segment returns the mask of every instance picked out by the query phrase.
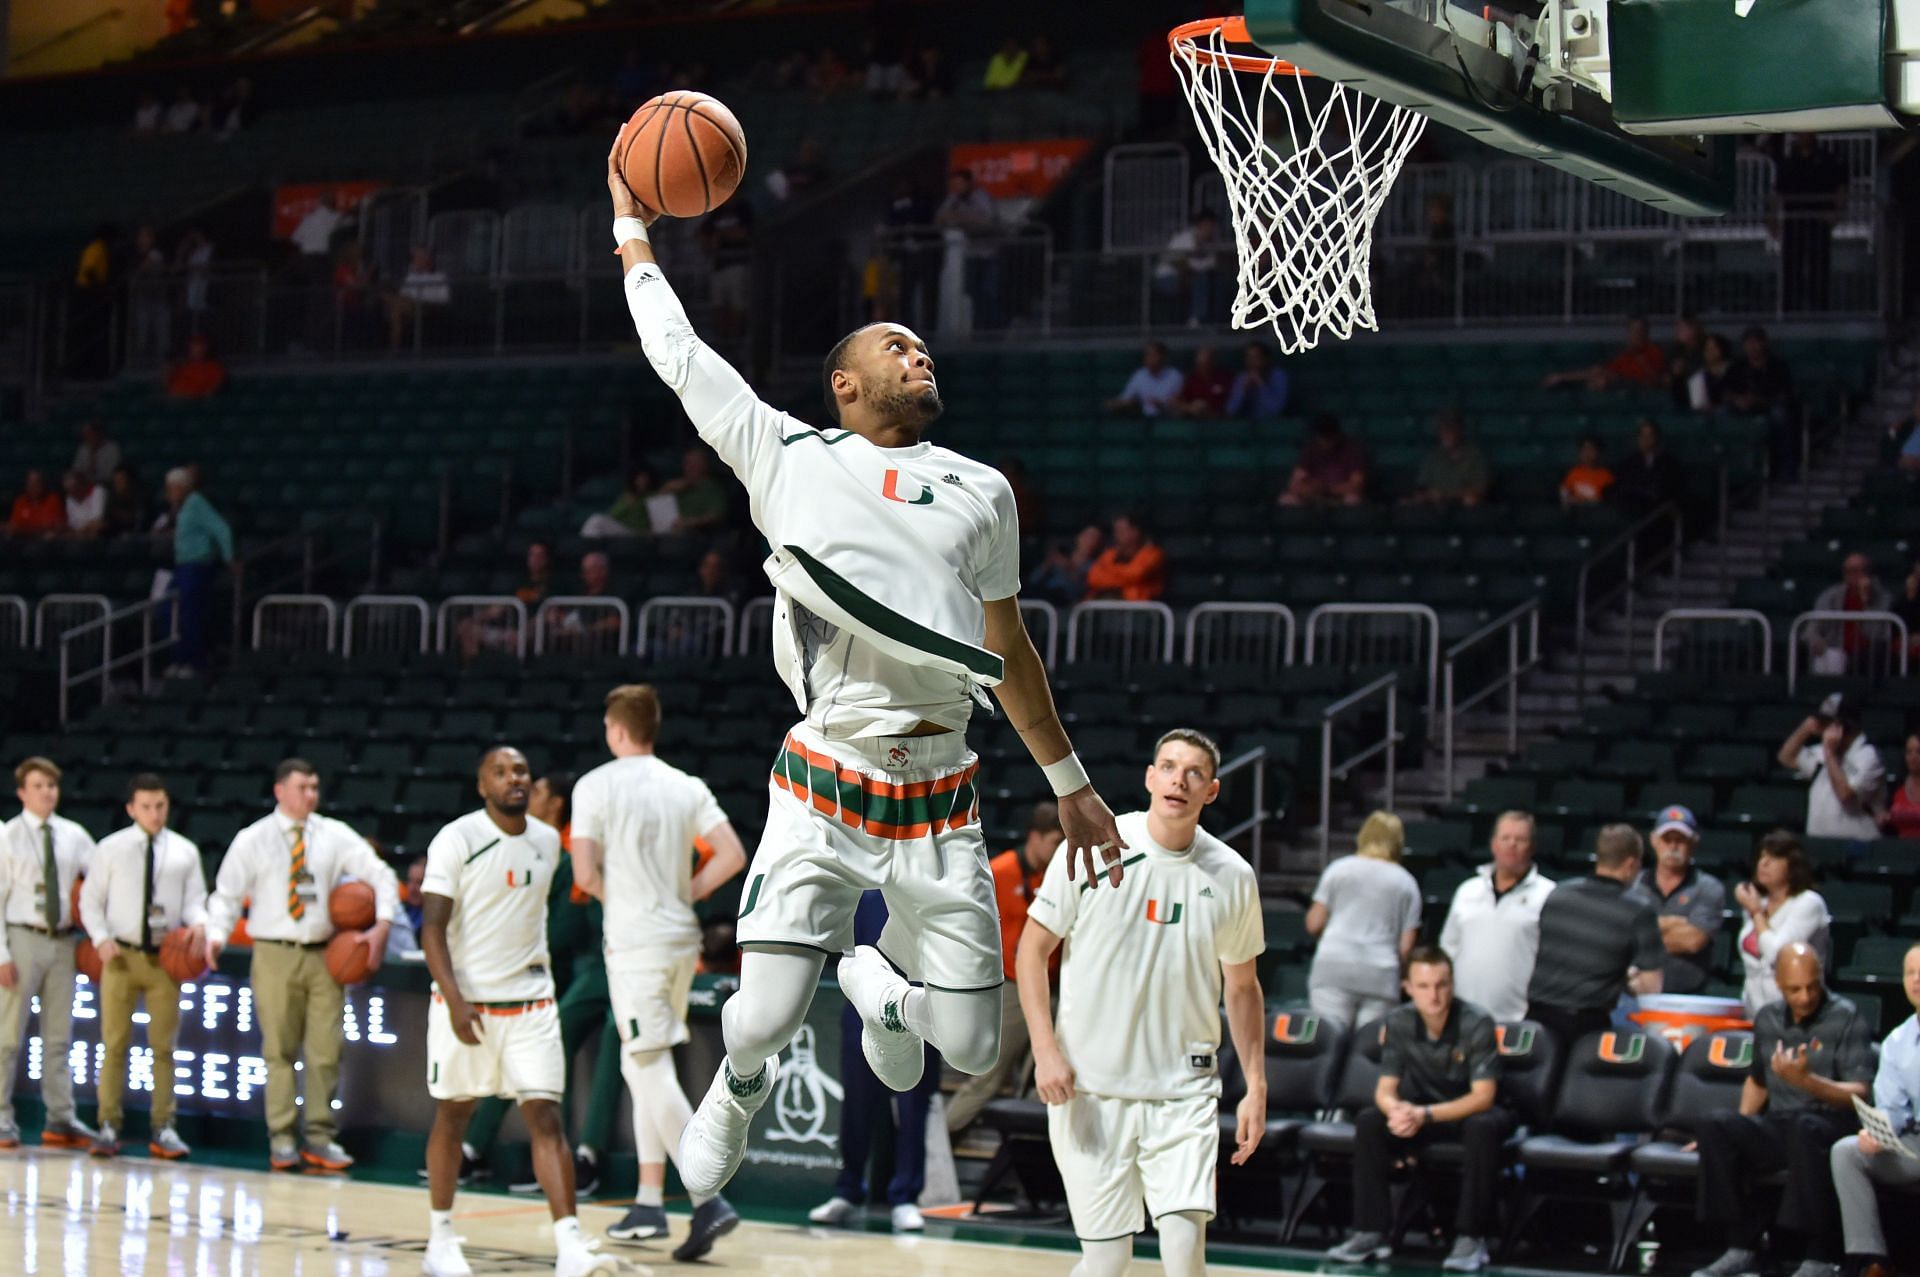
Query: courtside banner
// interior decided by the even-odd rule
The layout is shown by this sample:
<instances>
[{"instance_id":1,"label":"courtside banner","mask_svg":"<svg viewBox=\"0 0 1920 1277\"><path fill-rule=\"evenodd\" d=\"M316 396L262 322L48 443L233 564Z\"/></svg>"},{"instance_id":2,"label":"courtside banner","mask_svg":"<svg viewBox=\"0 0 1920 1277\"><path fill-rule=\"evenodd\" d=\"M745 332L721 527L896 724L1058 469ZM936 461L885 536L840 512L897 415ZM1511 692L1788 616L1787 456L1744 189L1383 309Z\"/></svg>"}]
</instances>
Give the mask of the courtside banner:
<instances>
[{"instance_id":1,"label":"courtside banner","mask_svg":"<svg viewBox=\"0 0 1920 1277\"><path fill-rule=\"evenodd\" d=\"M965 169L972 171L976 184L994 198L1037 198L1048 194L1091 149L1091 138L1072 138L1034 141L956 144L950 151L949 172Z\"/></svg>"},{"instance_id":2,"label":"courtside banner","mask_svg":"<svg viewBox=\"0 0 1920 1277\"><path fill-rule=\"evenodd\" d=\"M272 238L282 240L290 239L294 231L325 194L330 192L335 196L337 209L343 213L353 210L368 195L387 186L386 182L370 180L282 185L274 190L271 233Z\"/></svg>"}]
</instances>

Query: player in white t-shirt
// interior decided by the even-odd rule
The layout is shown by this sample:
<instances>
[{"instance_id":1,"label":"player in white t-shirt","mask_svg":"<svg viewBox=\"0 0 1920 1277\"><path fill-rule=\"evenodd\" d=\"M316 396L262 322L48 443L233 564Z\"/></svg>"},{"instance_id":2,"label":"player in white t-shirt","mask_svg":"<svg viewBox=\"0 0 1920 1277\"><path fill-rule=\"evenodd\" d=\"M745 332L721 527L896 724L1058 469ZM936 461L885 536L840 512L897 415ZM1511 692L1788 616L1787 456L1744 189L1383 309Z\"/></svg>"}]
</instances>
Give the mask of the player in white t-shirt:
<instances>
[{"instance_id":1,"label":"player in white t-shirt","mask_svg":"<svg viewBox=\"0 0 1920 1277\"><path fill-rule=\"evenodd\" d=\"M739 991L722 1008L726 1058L682 1138L677 1166L690 1191L717 1193L743 1160L751 1119L772 1092L776 1059L804 1020L827 956L840 955L839 986L863 1019L862 1054L888 1087L907 1092L919 1081L927 1041L955 1068L978 1075L998 1058L1002 967L996 899L977 814L977 759L965 746L964 727L991 687L1056 792L1070 855L1117 881L1124 848L1110 812L1074 756L1019 610L1019 536L1012 489L996 470L922 438L943 407L926 344L902 324L869 324L840 339L823 363L823 392L834 428L817 429L762 402L734 369L697 337L650 249L642 209L621 172L617 141L607 168L627 300L648 359L701 435L747 487L754 523L772 549L764 567L776 590L772 643L776 667L806 717L790 731L773 770L767 825L751 866L736 930L744 954ZM883 891L890 919L878 946L853 946L853 914L863 890Z\"/></svg>"},{"instance_id":2,"label":"player in white t-shirt","mask_svg":"<svg viewBox=\"0 0 1920 1277\"><path fill-rule=\"evenodd\" d=\"M1070 880L1056 860L1033 899L1016 956L1017 987L1032 1036L1037 1090L1048 1107L1050 1141L1084 1256L1073 1277L1120 1277L1130 1265L1133 1235L1144 1227L1143 1199L1157 1226L1163 1264L1170 1277L1197 1277L1205 1271L1205 1226L1214 1213L1221 1085L1217 1063L1223 986L1228 1023L1248 1089L1237 1110L1235 1166L1250 1159L1265 1130L1264 1006L1255 963L1265 946L1257 877L1242 856L1198 827L1202 810L1218 796L1219 747L1201 733L1179 728L1161 737L1146 775L1149 809L1119 817L1119 828L1132 850L1125 879L1117 891L1092 892ZM1050 1007L1048 960L1065 940L1057 1025Z\"/></svg>"},{"instance_id":3,"label":"player in white t-shirt","mask_svg":"<svg viewBox=\"0 0 1920 1277\"><path fill-rule=\"evenodd\" d=\"M689 995L700 951L701 931L692 906L736 876L747 862L741 841L704 781L667 764L653 753L662 715L656 691L648 685L623 685L606 694L604 724L606 744L615 759L581 776L572 790L571 844L576 885L603 903L603 939L611 1010L621 1042L620 1069L629 1089L639 1170L639 1188L629 1213L607 1231L618 1241L640 1241L666 1235L668 1222L662 1207L667 1154L674 1152L692 1112L674 1066L673 1049L691 1038L686 1024ZM699 1260L740 1219L723 1197L693 1191L690 1235L673 1254L680 1261ZM694 842L704 839L714 853L696 875L692 868Z\"/></svg>"},{"instance_id":4,"label":"player in white t-shirt","mask_svg":"<svg viewBox=\"0 0 1920 1277\"><path fill-rule=\"evenodd\" d=\"M532 782L526 758L515 748L491 749L481 760L477 786L485 806L446 825L429 844L423 890L422 950L435 984L428 1025L428 1084L437 1106L427 1149L432 1229L422 1271L429 1277L470 1277L471 1271L454 1231L452 1211L465 1129L477 1099L497 1095L517 1101L531 1141L535 1172L548 1201L557 1249L556 1277L615 1272L618 1261L591 1249L577 1222L571 1157L558 1107L565 1091L565 1064L547 942L547 896L561 853L558 831L527 814Z\"/></svg>"}]
</instances>

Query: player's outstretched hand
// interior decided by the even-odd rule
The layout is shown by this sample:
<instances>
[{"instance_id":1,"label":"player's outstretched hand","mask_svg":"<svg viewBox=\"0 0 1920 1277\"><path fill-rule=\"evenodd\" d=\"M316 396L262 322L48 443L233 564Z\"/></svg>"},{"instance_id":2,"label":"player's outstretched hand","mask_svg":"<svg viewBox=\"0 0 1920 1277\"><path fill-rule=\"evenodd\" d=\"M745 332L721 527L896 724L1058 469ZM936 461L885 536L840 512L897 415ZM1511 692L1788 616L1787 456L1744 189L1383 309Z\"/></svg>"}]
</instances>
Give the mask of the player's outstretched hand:
<instances>
[{"instance_id":1,"label":"player's outstretched hand","mask_svg":"<svg viewBox=\"0 0 1920 1277\"><path fill-rule=\"evenodd\" d=\"M636 197L627 182L621 169L620 158L624 151L623 143L628 129L632 126L631 121L621 130L608 157L608 184L615 218L628 217L638 218L643 224L651 225L660 215L647 209Z\"/></svg>"},{"instance_id":2,"label":"player's outstretched hand","mask_svg":"<svg viewBox=\"0 0 1920 1277\"><path fill-rule=\"evenodd\" d=\"M1075 1074L1070 1064L1057 1049L1043 1055L1037 1051L1035 1055L1035 1084L1037 1093L1044 1103L1051 1105L1064 1104L1073 1099L1075 1092Z\"/></svg>"},{"instance_id":3,"label":"player's outstretched hand","mask_svg":"<svg viewBox=\"0 0 1920 1277\"><path fill-rule=\"evenodd\" d=\"M1083 868L1089 885L1096 885L1103 873L1111 885L1118 886L1124 876L1121 862L1128 847L1118 830L1113 813L1090 785L1058 800L1058 809L1068 851L1067 874L1070 881L1076 877L1076 868Z\"/></svg>"},{"instance_id":4,"label":"player's outstretched hand","mask_svg":"<svg viewBox=\"0 0 1920 1277\"><path fill-rule=\"evenodd\" d=\"M1230 1161L1234 1166L1245 1165L1254 1154L1264 1134L1267 1104L1264 1091L1257 1093L1250 1090L1238 1104L1236 1112L1236 1145Z\"/></svg>"}]
</instances>

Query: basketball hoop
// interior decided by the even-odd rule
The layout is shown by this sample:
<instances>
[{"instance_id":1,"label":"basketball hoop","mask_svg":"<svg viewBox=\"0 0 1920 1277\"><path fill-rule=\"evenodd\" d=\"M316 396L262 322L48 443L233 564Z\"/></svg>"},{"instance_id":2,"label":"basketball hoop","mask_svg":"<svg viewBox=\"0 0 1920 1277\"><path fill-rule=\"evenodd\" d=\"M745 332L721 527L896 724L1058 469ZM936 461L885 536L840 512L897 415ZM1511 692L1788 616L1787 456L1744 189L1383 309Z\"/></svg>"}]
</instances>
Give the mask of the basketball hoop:
<instances>
[{"instance_id":1,"label":"basketball hoop","mask_svg":"<svg viewBox=\"0 0 1920 1277\"><path fill-rule=\"evenodd\" d=\"M1225 181L1238 253L1237 288L1230 319L1238 330L1270 325L1284 354L1313 348L1327 333L1344 340L1357 328L1376 329L1370 278L1372 228L1390 189L1426 121L1426 116L1321 78L1315 88L1311 72L1263 53L1250 41L1243 17L1198 20L1171 29L1170 53L1205 145Z\"/></svg>"}]
</instances>

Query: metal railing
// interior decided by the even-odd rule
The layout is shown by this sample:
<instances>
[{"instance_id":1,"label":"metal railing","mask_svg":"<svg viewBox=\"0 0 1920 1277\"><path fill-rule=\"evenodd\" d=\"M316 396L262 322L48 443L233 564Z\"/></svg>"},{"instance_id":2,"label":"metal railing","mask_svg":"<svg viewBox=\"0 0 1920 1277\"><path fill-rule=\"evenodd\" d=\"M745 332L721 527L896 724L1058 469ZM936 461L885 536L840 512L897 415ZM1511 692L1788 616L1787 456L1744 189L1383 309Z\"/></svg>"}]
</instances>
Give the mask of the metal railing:
<instances>
[{"instance_id":1,"label":"metal railing","mask_svg":"<svg viewBox=\"0 0 1920 1277\"><path fill-rule=\"evenodd\" d=\"M24 597L17 595L0 595L0 650L17 649L28 646L30 632L30 611Z\"/></svg>"},{"instance_id":2,"label":"metal railing","mask_svg":"<svg viewBox=\"0 0 1920 1277\"><path fill-rule=\"evenodd\" d=\"M1041 600L1022 599L1018 606L1022 620L1046 668L1052 670L1057 663L1060 629L1059 610L1051 603ZM1044 642L1034 637L1034 623L1037 619L1044 627Z\"/></svg>"},{"instance_id":3,"label":"metal railing","mask_svg":"<svg viewBox=\"0 0 1920 1277\"><path fill-rule=\"evenodd\" d=\"M1311 610L1305 625L1305 664L1329 663L1353 666L1397 665L1421 668L1425 674L1425 709L1430 722L1437 707L1440 675L1440 623L1437 611L1428 605L1408 603L1328 603Z\"/></svg>"},{"instance_id":4,"label":"metal railing","mask_svg":"<svg viewBox=\"0 0 1920 1277\"><path fill-rule=\"evenodd\" d=\"M1586 688L1589 621L1623 595L1626 601L1626 654L1630 664L1632 658L1638 582L1642 572L1651 572L1671 562L1674 586L1678 588L1684 569L1683 551L1684 521L1678 507L1668 502L1646 515L1599 547L1581 563L1576 579L1575 634L1576 697L1584 700ZM1643 563L1639 548L1642 534L1663 522L1671 523L1671 542L1667 549ZM1622 560L1621 578L1609 585L1596 571L1611 564L1617 556ZM1597 580L1602 585L1598 595L1593 591Z\"/></svg>"},{"instance_id":5,"label":"metal railing","mask_svg":"<svg viewBox=\"0 0 1920 1277\"><path fill-rule=\"evenodd\" d=\"M1114 660L1124 669L1145 657L1167 665L1173 663L1175 647L1175 618L1170 606L1160 602L1132 602L1112 600L1093 600L1074 605L1069 612L1067 627L1067 662L1082 660ZM1116 618L1117 636L1096 619L1101 617Z\"/></svg>"},{"instance_id":6,"label":"metal railing","mask_svg":"<svg viewBox=\"0 0 1920 1277\"><path fill-rule=\"evenodd\" d=\"M746 601L740 610L737 636L734 649L737 654L745 655L762 650L771 650L775 600L772 596L761 596Z\"/></svg>"},{"instance_id":7,"label":"metal railing","mask_svg":"<svg viewBox=\"0 0 1920 1277\"><path fill-rule=\"evenodd\" d=\"M261 598L252 609L251 646L252 651L317 651L331 653L337 650L340 608L329 596L316 594L271 594Z\"/></svg>"},{"instance_id":8,"label":"metal railing","mask_svg":"<svg viewBox=\"0 0 1920 1277\"><path fill-rule=\"evenodd\" d=\"M248 603L278 593L314 594L321 573L365 555L364 583L370 587L378 578L383 550L383 525L377 517L369 516L359 519L343 516L331 519L325 532L312 528L297 530L267 543L246 546L231 563L231 641L235 650L247 645L251 608ZM298 565L274 572L274 564L297 554ZM364 535L364 544L357 544L354 539Z\"/></svg>"},{"instance_id":9,"label":"metal railing","mask_svg":"<svg viewBox=\"0 0 1920 1277\"><path fill-rule=\"evenodd\" d=\"M622 599L600 596L560 596L545 599L535 612L533 624L533 654L544 655L549 649L562 650L577 655L622 655L630 650L632 623L631 610Z\"/></svg>"},{"instance_id":10,"label":"metal railing","mask_svg":"<svg viewBox=\"0 0 1920 1277\"><path fill-rule=\"evenodd\" d=\"M1321 713L1321 766L1319 800L1319 846L1322 869L1329 859L1332 816L1332 787L1335 780L1345 781L1361 764L1381 754L1385 756L1384 807L1390 810L1394 806L1397 752L1401 737L1397 729L1398 674L1388 673L1327 706ZM1334 723L1343 716L1362 708L1370 701L1383 695L1386 703L1384 736L1336 763L1333 758Z\"/></svg>"},{"instance_id":11,"label":"metal railing","mask_svg":"<svg viewBox=\"0 0 1920 1277\"><path fill-rule=\"evenodd\" d=\"M510 650L516 659L524 661L528 650L529 615L524 601L510 595L454 595L441 600L435 611L435 651L444 654L452 650L470 658L484 651ZM456 646L450 650L450 637Z\"/></svg>"},{"instance_id":12,"label":"metal railing","mask_svg":"<svg viewBox=\"0 0 1920 1277\"><path fill-rule=\"evenodd\" d=\"M1706 631L1683 644L1690 658L1686 663L1687 670L1705 673L1753 673L1771 674L1773 665L1773 630L1767 615L1752 609L1720 608L1685 608L1668 610L1657 619L1653 636L1653 670L1664 671L1669 663L1667 639L1670 632L1681 633L1694 626ZM1748 640L1730 641L1730 634L1743 633L1750 627L1758 628L1758 648Z\"/></svg>"},{"instance_id":13,"label":"metal railing","mask_svg":"<svg viewBox=\"0 0 1920 1277\"><path fill-rule=\"evenodd\" d=\"M1795 615L1789 627L1787 637L1787 678L1789 695L1797 688L1803 634L1814 627L1821 627L1808 637L1809 648L1817 638L1827 652L1837 650L1845 656L1843 673L1905 676L1909 673L1910 635L1904 619L1892 612L1873 611L1813 610ZM1885 630L1889 638L1880 641L1866 640L1857 649L1848 645L1847 628ZM1858 657L1865 657L1880 669L1857 668ZM1810 653L1817 660L1819 653Z\"/></svg>"},{"instance_id":14,"label":"metal railing","mask_svg":"<svg viewBox=\"0 0 1920 1277\"><path fill-rule=\"evenodd\" d=\"M1251 809L1246 817L1215 833L1217 837L1227 843L1243 835L1249 835L1249 859L1257 879L1263 874L1264 833L1266 824L1276 814L1266 808L1266 773L1269 755L1266 746L1260 746L1235 757L1221 767L1216 777L1224 787L1231 778L1242 772L1250 773Z\"/></svg>"},{"instance_id":15,"label":"metal railing","mask_svg":"<svg viewBox=\"0 0 1920 1277\"><path fill-rule=\"evenodd\" d=\"M1445 801L1451 802L1455 793L1455 770L1456 728L1460 716L1503 690L1507 692L1506 721L1506 756L1511 756L1519 750L1518 714L1520 681L1525 674L1540 664L1540 600L1534 599L1521 604L1453 644L1443 654L1442 732L1443 738L1443 789ZM1507 648L1504 671L1480 688L1460 700L1456 674L1463 657L1504 634Z\"/></svg>"},{"instance_id":16,"label":"metal railing","mask_svg":"<svg viewBox=\"0 0 1920 1277\"><path fill-rule=\"evenodd\" d=\"M1206 668L1215 664L1228 663L1258 666L1272 672L1295 663L1296 618L1291 608L1279 603L1208 602L1197 605L1188 612L1185 631L1184 663L1195 668Z\"/></svg>"},{"instance_id":17,"label":"metal railing","mask_svg":"<svg viewBox=\"0 0 1920 1277\"><path fill-rule=\"evenodd\" d=\"M416 595L359 595L347 602L342 621L342 654L350 659L356 651L411 652L427 653L430 649L432 636L432 613L425 599Z\"/></svg>"},{"instance_id":18,"label":"metal railing","mask_svg":"<svg viewBox=\"0 0 1920 1277\"><path fill-rule=\"evenodd\" d=\"M638 617L638 655L673 658L686 656L731 657L735 650L736 616L734 606L725 600L695 596L658 596L641 604Z\"/></svg>"},{"instance_id":19,"label":"metal railing","mask_svg":"<svg viewBox=\"0 0 1920 1277\"><path fill-rule=\"evenodd\" d=\"M63 728L70 720L72 690L98 679L102 704L113 700L112 671L137 660L141 664L140 683L143 694L151 691L153 681L151 655L172 646L179 641L180 611L178 591L169 591L159 597L123 608L61 632L58 636L58 716ZM134 651L114 655L114 633L117 623L137 616L141 623L141 643ZM99 630L99 661L79 666L73 649L76 642ZM153 628L155 613L165 609L168 629L160 639L154 639Z\"/></svg>"},{"instance_id":20,"label":"metal railing","mask_svg":"<svg viewBox=\"0 0 1920 1277\"><path fill-rule=\"evenodd\" d=\"M44 648L50 630L57 636L98 617L105 617L112 612L112 604L106 595L94 593L56 593L43 596L34 606L34 644Z\"/></svg>"}]
</instances>

